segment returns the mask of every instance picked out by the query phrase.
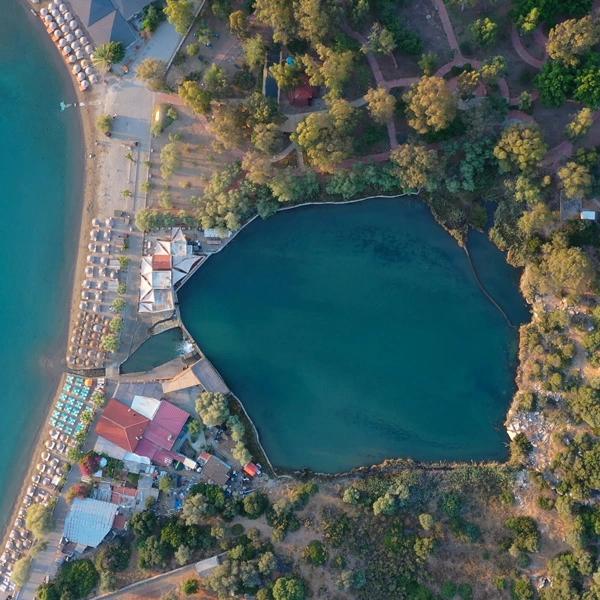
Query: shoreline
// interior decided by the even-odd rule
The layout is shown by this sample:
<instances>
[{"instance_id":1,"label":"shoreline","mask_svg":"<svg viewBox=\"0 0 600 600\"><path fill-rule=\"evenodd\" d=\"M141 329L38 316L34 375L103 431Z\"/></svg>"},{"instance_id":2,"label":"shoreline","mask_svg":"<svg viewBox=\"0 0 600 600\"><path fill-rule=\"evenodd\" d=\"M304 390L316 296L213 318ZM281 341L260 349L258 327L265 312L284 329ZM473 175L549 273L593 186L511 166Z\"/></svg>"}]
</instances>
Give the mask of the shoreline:
<instances>
[{"instance_id":1,"label":"shoreline","mask_svg":"<svg viewBox=\"0 0 600 600\"><path fill-rule=\"evenodd\" d=\"M29 465L8 512L9 516L0 532L3 549L6 544L9 532L16 519L32 477L35 472L35 458L43 451L44 443L49 431L49 416L61 390L65 379L66 367L65 357L69 334L72 328L78 300L78 291L81 286L85 256L85 231L91 221L95 205L94 184L98 174L93 162L88 160L88 156L92 151L93 118L87 105L83 111L78 107L78 117L80 124L84 166L80 182L80 189L76 192L81 198L79 214L73 217L74 227L79 219L79 234L72 243L72 249L76 252L69 267L69 277L72 288L65 315L65 330L61 333L54 349L61 354L49 370L58 380L57 387L47 395L48 403L41 411L42 419L35 431L30 446L20 455ZM66 70L74 95L79 103L88 98L75 85L68 67ZM31 14L32 4L27 0L19 0L23 7ZM36 15L31 17L39 22L39 17L36 10ZM50 38L46 35L48 41L52 46ZM62 58L56 49L58 57Z\"/></svg>"},{"instance_id":2,"label":"shoreline","mask_svg":"<svg viewBox=\"0 0 600 600\"><path fill-rule=\"evenodd\" d=\"M311 469L296 469L273 465L262 443L259 431L242 400L230 389L230 395L246 417L253 431L255 443L262 453L275 477L287 477L310 473L316 477L333 478L355 475L373 469L380 469L388 463L411 463L415 468L437 470L460 468L467 465L498 466L509 467L509 456L503 461L498 459L468 460L463 461L451 460L422 461L409 457L388 457L375 464L357 466L339 473L330 473L315 471ZM509 439L506 424L513 406L515 396L519 390L518 382L520 365L518 356L519 334L519 325L513 324L508 315L483 284L475 267L466 244L458 244L465 253L469 268L481 293L500 314L508 327L516 334L517 347L514 364L511 360L511 370L514 366L513 392L502 421L498 424L498 428L503 430L508 441ZM225 240L223 244L192 269L175 293L177 300L177 312L171 319L174 327L179 327L191 340L200 354L210 361L199 342L191 335L181 317L177 294L193 275L205 265L210 257L219 253L226 247L247 227L261 216L256 214ZM381 194L346 200L311 201L293 205L280 207L275 214L304 207L331 205L342 205L353 204L375 199L393 199L411 196L415 196L431 210L427 202L420 197L420 190L391 195ZM432 219L449 235L454 239L432 214ZM504 447L508 447L509 443L505 440ZM145 341L155 334L151 334Z\"/></svg>"}]
</instances>

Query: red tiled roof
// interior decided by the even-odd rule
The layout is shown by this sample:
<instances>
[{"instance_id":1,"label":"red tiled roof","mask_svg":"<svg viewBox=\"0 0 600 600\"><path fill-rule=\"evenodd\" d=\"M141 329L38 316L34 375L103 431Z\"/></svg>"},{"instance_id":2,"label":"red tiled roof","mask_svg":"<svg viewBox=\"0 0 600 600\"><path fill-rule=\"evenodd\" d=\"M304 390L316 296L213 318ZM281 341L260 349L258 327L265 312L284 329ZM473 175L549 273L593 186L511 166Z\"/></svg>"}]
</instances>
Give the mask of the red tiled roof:
<instances>
[{"instance_id":1,"label":"red tiled roof","mask_svg":"<svg viewBox=\"0 0 600 600\"><path fill-rule=\"evenodd\" d=\"M159 448L171 450L176 440L183 428L190 415L186 412L175 405L167 401L162 401L153 419L144 434L144 438L152 443Z\"/></svg>"},{"instance_id":2,"label":"red tiled roof","mask_svg":"<svg viewBox=\"0 0 600 600\"><path fill-rule=\"evenodd\" d=\"M118 486L114 486L112 490L111 502L115 504L130 504L135 498L137 494L137 489L133 488Z\"/></svg>"},{"instance_id":3,"label":"red tiled roof","mask_svg":"<svg viewBox=\"0 0 600 600\"><path fill-rule=\"evenodd\" d=\"M171 270L171 255L164 255L154 254L152 257L152 266L153 270Z\"/></svg>"},{"instance_id":4,"label":"red tiled roof","mask_svg":"<svg viewBox=\"0 0 600 600\"><path fill-rule=\"evenodd\" d=\"M243 468L244 472L250 476L250 477L254 477L258 475L258 470L257 466L253 463L252 464L251 462L246 464Z\"/></svg>"},{"instance_id":5,"label":"red tiled roof","mask_svg":"<svg viewBox=\"0 0 600 600\"><path fill-rule=\"evenodd\" d=\"M115 399L111 399L108 403L96 427L96 433L100 436L114 443L120 447L128 451L133 452L141 439L150 421L142 415L134 411L129 407Z\"/></svg>"},{"instance_id":6,"label":"red tiled roof","mask_svg":"<svg viewBox=\"0 0 600 600\"><path fill-rule=\"evenodd\" d=\"M123 528L124 530L127 523L127 518L126 516L121 514L117 514L113 522L113 529L122 530Z\"/></svg>"},{"instance_id":7,"label":"red tiled roof","mask_svg":"<svg viewBox=\"0 0 600 600\"><path fill-rule=\"evenodd\" d=\"M148 458L152 461L156 454L159 449L156 445L146 438L144 437L139 443L136 449L136 453L140 456L144 456Z\"/></svg>"}]
</instances>

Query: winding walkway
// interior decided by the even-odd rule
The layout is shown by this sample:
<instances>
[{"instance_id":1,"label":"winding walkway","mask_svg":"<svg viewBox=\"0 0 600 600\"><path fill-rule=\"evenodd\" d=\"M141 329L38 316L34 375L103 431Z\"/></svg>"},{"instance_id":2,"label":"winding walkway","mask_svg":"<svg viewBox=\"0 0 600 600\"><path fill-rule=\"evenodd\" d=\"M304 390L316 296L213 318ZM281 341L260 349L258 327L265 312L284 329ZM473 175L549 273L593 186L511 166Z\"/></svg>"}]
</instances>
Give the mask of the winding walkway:
<instances>
[{"instance_id":1,"label":"winding walkway","mask_svg":"<svg viewBox=\"0 0 600 600\"><path fill-rule=\"evenodd\" d=\"M538 70L542 68L545 62L532 56L529 52L524 46L521 39L516 27L513 25L511 29L511 40L514 48L519 57L527 64L533 67Z\"/></svg>"}]
</instances>

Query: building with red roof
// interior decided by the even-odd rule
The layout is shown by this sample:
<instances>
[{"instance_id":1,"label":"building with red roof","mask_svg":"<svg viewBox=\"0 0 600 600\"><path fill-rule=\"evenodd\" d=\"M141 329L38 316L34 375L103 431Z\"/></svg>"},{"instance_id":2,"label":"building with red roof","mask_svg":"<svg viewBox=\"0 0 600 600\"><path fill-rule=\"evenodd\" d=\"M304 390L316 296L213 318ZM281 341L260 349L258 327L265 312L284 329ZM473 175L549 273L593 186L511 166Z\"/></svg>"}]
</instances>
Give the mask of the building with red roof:
<instances>
[{"instance_id":1,"label":"building with red roof","mask_svg":"<svg viewBox=\"0 0 600 600\"><path fill-rule=\"evenodd\" d=\"M157 271L162 270L170 270L172 266L172 258L170 254L168 255L154 254L152 257L152 266L153 270Z\"/></svg>"},{"instance_id":2,"label":"building with red roof","mask_svg":"<svg viewBox=\"0 0 600 600\"><path fill-rule=\"evenodd\" d=\"M142 438L148 425L150 420L133 410L129 407L115 399L111 399L108 403L96 427L97 434L113 443L130 452L134 452L139 442Z\"/></svg>"},{"instance_id":3,"label":"building with red roof","mask_svg":"<svg viewBox=\"0 0 600 600\"><path fill-rule=\"evenodd\" d=\"M139 457L145 457L156 464L163 466L168 466L175 460L185 460L185 457L177 454L172 450L190 415L172 403L165 400L161 401L157 411L151 420L135 411L131 408L115 399L111 399L108 404L96 428L96 434L122 449Z\"/></svg>"},{"instance_id":4,"label":"building with red roof","mask_svg":"<svg viewBox=\"0 0 600 600\"><path fill-rule=\"evenodd\" d=\"M307 78L305 78L302 84L297 86L288 92L288 101L294 106L308 106L312 104L313 99L318 96L319 88L315 86L310 85Z\"/></svg>"}]
</instances>

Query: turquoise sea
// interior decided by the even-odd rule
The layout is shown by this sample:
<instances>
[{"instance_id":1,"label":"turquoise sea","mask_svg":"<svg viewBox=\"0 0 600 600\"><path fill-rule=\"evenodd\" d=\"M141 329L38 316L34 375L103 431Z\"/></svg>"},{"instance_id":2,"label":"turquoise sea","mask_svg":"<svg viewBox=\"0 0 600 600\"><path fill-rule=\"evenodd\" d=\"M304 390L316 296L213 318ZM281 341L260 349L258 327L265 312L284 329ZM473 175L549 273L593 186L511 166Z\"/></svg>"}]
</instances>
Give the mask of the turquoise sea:
<instances>
[{"instance_id":1,"label":"turquoise sea","mask_svg":"<svg viewBox=\"0 0 600 600\"><path fill-rule=\"evenodd\" d=\"M0 403L2 414L0 425L0 524L4 526L29 461L29 453L57 385L63 362L74 256L78 239L84 153L79 117L75 110L60 112L59 103L76 99L69 76L39 20L19 0L7 0L3 5L0 34L0 171L2 186L0 197L2 212L0 220L0 296L2 303L0 314L0 362L1 366Z\"/></svg>"},{"instance_id":2,"label":"turquoise sea","mask_svg":"<svg viewBox=\"0 0 600 600\"><path fill-rule=\"evenodd\" d=\"M378 199L345 206L313 206L280 213L265 221L255 220L225 250L210 258L178 294L183 322L253 418L272 462L277 466L333 472L391 457L410 457L423 460L504 459L507 439L502 425L514 388L518 334L479 289L465 255L453 239L434 222L426 205L414 199ZM482 233L473 237L472 251L483 280L497 297L515 324L526 320L528 313L517 287L518 275Z\"/></svg>"}]
</instances>

